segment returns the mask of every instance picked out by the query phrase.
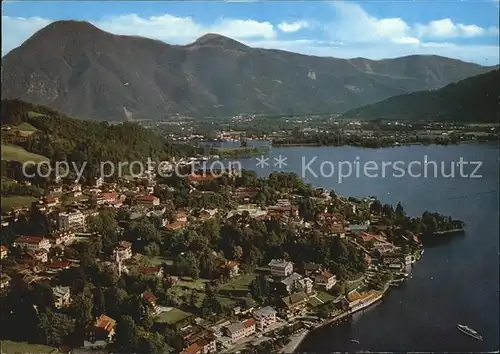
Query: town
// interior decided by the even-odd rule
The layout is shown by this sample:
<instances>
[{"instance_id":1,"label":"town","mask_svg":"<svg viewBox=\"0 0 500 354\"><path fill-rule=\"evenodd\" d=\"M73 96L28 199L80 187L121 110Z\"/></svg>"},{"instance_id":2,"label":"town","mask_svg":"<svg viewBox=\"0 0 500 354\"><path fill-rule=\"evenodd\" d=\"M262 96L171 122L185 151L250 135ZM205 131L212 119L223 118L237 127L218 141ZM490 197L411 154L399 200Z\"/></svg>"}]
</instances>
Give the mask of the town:
<instances>
[{"instance_id":1,"label":"town","mask_svg":"<svg viewBox=\"0 0 500 354\"><path fill-rule=\"evenodd\" d=\"M395 209L390 205L383 205L373 196L361 200L339 196L335 192L312 187L293 174L273 173L267 178L258 178L254 172L228 170L217 174L199 170L185 177L160 178L148 171L140 178L108 182L101 178L85 181L51 179L45 187L46 195L29 205L13 207L2 219L1 279L2 301L12 340L38 343L58 348L72 348L74 353L117 348L129 351L204 353L248 351L255 350L292 352L309 329L328 324L364 308L381 299L390 286L398 286L408 275L407 269L420 258L423 251L419 234L454 228L454 222L438 214L424 213L421 218L409 218L399 203ZM31 314L31 323L18 319L21 312ZM32 188L29 180L10 182Z\"/></svg>"},{"instance_id":2,"label":"town","mask_svg":"<svg viewBox=\"0 0 500 354\"><path fill-rule=\"evenodd\" d=\"M444 145L464 143L475 143L494 142L498 141L499 127L498 123L484 124L470 124L453 122L431 121L412 121L379 119L367 120L341 119L336 115L308 116L290 116L270 117L241 114L235 117L214 119L209 122L187 117L178 117L153 122L148 120L140 121L139 123L158 130L172 141L193 143L201 141L218 142L238 142L243 139L248 140L267 140L274 146L297 146L301 145L316 146L325 145L336 146L349 145L375 148L411 144L437 144ZM225 154L226 150L216 147L212 151L217 154Z\"/></svg>"}]
</instances>

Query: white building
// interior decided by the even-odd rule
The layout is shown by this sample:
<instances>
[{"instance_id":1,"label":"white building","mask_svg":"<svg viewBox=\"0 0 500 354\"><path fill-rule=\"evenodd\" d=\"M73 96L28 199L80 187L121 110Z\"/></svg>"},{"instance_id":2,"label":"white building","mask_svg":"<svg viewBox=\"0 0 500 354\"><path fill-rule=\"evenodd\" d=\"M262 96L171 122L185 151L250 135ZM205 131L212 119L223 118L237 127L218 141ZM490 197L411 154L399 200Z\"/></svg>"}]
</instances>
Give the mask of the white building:
<instances>
[{"instance_id":1,"label":"white building","mask_svg":"<svg viewBox=\"0 0 500 354\"><path fill-rule=\"evenodd\" d=\"M73 211L61 212L58 216L58 225L60 229L85 229L85 215L79 210L75 210Z\"/></svg>"},{"instance_id":2,"label":"white building","mask_svg":"<svg viewBox=\"0 0 500 354\"><path fill-rule=\"evenodd\" d=\"M281 277L285 277L292 274L293 272L293 264L292 262L281 259L276 260L274 259L269 263L269 267L271 268L271 274L274 276Z\"/></svg>"},{"instance_id":3,"label":"white building","mask_svg":"<svg viewBox=\"0 0 500 354\"><path fill-rule=\"evenodd\" d=\"M54 306L59 309L69 306L71 303L71 298L70 287L57 286L52 288L53 293L54 297Z\"/></svg>"},{"instance_id":4,"label":"white building","mask_svg":"<svg viewBox=\"0 0 500 354\"><path fill-rule=\"evenodd\" d=\"M20 236L14 241L14 246L19 247L24 249L25 248L29 250L35 250L44 249L48 251L51 248L51 244L49 240L45 238L36 236Z\"/></svg>"},{"instance_id":5,"label":"white building","mask_svg":"<svg viewBox=\"0 0 500 354\"><path fill-rule=\"evenodd\" d=\"M125 260L128 259L132 258L132 245L130 242L126 241L121 241L118 245L114 250L114 257L117 262L120 263Z\"/></svg>"},{"instance_id":6,"label":"white building","mask_svg":"<svg viewBox=\"0 0 500 354\"><path fill-rule=\"evenodd\" d=\"M241 339L249 336L255 333L256 328L254 319L250 318L241 322L234 322L224 327L223 329L226 335L230 337L233 343Z\"/></svg>"},{"instance_id":7,"label":"white building","mask_svg":"<svg viewBox=\"0 0 500 354\"><path fill-rule=\"evenodd\" d=\"M260 330L263 330L272 324L276 323L276 316L277 312L272 307L268 306L261 308L254 311L253 312L253 317L255 318L256 322L256 328Z\"/></svg>"},{"instance_id":8,"label":"white building","mask_svg":"<svg viewBox=\"0 0 500 354\"><path fill-rule=\"evenodd\" d=\"M337 280L336 276L325 270L326 271L323 271L319 274L315 275L315 284L319 287L325 288L325 290L329 290L335 285Z\"/></svg>"}]
</instances>

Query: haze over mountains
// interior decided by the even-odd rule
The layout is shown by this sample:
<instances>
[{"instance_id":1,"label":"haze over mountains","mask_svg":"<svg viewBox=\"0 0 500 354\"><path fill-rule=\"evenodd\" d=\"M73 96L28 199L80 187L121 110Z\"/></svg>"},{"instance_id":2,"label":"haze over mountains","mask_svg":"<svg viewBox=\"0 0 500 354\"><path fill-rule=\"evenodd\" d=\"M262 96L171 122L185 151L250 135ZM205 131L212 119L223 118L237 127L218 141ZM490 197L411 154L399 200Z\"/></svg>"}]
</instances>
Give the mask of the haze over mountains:
<instances>
[{"instance_id":1,"label":"haze over mountains","mask_svg":"<svg viewBox=\"0 0 500 354\"><path fill-rule=\"evenodd\" d=\"M2 98L18 98L34 103L43 104L69 115L104 120L123 120L127 118L160 118L178 113L193 116L228 116L240 113L275 114L339 113L394 96L422 90L436 89L468 77L491 71L493 68L437 56L412 56L377 61L360 58L342 59L309 56L276 50L252 48L226 37L209 33L187 46L176 46L148 38L112 35L86 22L57 21L37 32L22 45L8 53L2 60Z\"/></svg>"}]
</instances>

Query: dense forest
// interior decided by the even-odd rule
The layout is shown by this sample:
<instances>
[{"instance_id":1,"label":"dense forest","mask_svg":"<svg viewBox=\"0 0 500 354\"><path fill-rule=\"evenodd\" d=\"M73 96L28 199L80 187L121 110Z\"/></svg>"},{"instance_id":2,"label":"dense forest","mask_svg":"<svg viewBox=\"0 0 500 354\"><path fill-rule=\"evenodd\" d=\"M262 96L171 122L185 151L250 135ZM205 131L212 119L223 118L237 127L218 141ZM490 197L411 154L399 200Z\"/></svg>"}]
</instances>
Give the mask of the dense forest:
<instances>
[{"instance_id":1,"label":"dense forest","mask_svg":"<svg viewBox=\"0 0 500 354\"><path fill-rule=\"evenodd\" d=\"M53 161L63 161L74 162L80 167L86 160L89 173L97 171L100 161L131 161L138 160L142 161L149 157L154 161L164 160L176 156L195 153L197 149L184 146L175 146L152 130L131 122L126 122L119 124L113 124L88 120L74 119L44 106L31 104L20 100L2 100L1 126L15 127L23 123L27 123L36 129L35 133L25 136L8 131L2 134L2 143L8 143L20 146L30 152L44 156Z\"/></svg>"},{"instance_id":2,"label":"dense forest","mask_svg":"<svg viewBox=\"0 0 500 354\"><path fill-rule=\"evenodd\" d=\"M344 118L351 118L372 119L376 118L395 119L405 119L420 120L424 119L439 120L448 120L464 122L498 122L499 69L487 73L465 79L456 83L450 84L438 90L423 91L395 96L376 103L371 104L348 111L340 117Z\"/></svg>"}]
</instances>

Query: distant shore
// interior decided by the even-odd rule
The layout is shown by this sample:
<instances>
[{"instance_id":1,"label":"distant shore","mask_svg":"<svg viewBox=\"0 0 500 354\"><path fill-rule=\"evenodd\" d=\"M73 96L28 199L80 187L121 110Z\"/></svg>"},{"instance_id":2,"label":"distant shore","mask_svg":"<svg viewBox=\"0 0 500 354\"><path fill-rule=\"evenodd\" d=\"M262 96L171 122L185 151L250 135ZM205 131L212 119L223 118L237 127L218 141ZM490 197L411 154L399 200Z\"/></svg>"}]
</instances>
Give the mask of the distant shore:
<instances>
[{"instance_id":1,"label":"distant shore","mask_svg":"<svg viewBox=\"0 0 500 354\"><path fill-rule=\"evenodd\" d=\"M453 229L447 230L434 232L433 236L434 235L443 235L450 234L461 233L465 232L465 229L461 228L455 228L457 229Z\"/></svg>"},{"instance_id":2,"label":"distant shore","mask_svg":"<svg viewBox=\"0 0 500 354\"><path fill-rule=\"evenodd\" d=\"M428 142L404 142L386 145L374 146L370 144L362 145L348 144L350 143L340 144L333 144L311 143L281 143L279 142L275 143L271 143L271 147L281 147L285 148L290 147L333 147L350 146L362 148L376 149L381 148L399 147L403 146L422 145L437 145L448 146L452 145L475 144L491 144L496 142L494 141L487 141L469 140L467 141L459 141L455 143L451 143L445 144L446 143Z\"/></svg>"}]
</instances>

